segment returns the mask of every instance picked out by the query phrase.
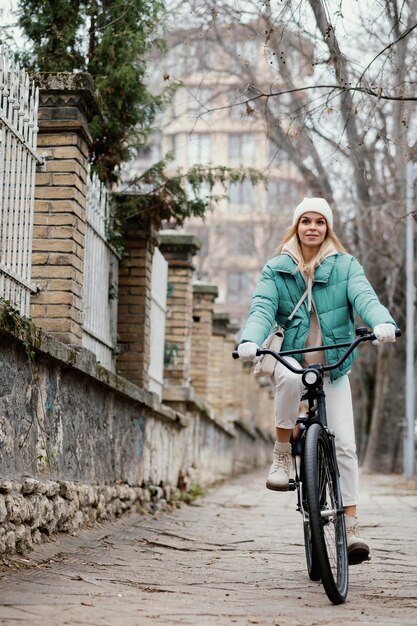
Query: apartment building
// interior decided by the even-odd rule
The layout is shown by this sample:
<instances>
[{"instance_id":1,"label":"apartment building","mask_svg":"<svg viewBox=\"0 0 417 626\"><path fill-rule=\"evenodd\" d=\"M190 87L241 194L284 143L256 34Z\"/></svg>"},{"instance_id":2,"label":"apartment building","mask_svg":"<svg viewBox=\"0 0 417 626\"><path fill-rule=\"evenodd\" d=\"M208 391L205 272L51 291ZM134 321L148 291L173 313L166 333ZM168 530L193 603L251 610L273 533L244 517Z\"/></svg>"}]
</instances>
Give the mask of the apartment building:
<instances>
[{"instance_id":1,"label":"apartment building","mask_svg":"<svg viewBox=\"0 0 417 626\"><path fill-rule=\"evenodd\" d=\"M284 228L288 224L293 207L306 192L306 186L286 153L284 146L271 139L270 121L265 113L266 101L277 117L280 107L284 115L286 97L252 100L256 93L251 80L263 85L266 91L282 83L272 67L274 53L266 54L264 40L245 27L239 27L227 42L213 38L213 34L184 30L171 34L168 57L156 60L154 74L161 81L176 85L176 91L160 125L161 131L155 142L152 158L160 158L168 152L173 152L172 169L180 168L183 172L195 164L239 168L255 168L266 177L267 186L261 183L254 186L248 180L217 187L214 193L218 196L204 220L191 218L185 226L187 231L197 235L202 244L197 260L196 273L198 279L215 283L220 291L215 305L218 312L228 312L233 320L243 321L260 271L266 260L272 256ZM287 44L287 54L295 57L295 51Z\"/></svg>"}]
</instances>

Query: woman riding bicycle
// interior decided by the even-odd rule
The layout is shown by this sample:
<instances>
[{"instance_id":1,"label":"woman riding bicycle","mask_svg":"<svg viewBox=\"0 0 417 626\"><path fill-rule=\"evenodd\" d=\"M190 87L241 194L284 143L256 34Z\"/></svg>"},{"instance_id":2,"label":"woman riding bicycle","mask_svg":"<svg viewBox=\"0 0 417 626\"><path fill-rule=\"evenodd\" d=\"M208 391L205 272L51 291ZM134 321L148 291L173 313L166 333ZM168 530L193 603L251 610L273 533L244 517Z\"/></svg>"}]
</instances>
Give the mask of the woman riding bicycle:
<instances>
[{"instance_id":1,"label":"woman riding bicycle","mask_svg":"<svg viewBox=\"0 0 417 626\"><path fill-rule=\"evenodd\" d=\"M354 341L354 311L372 328L378 343L395 342L395 323L388 311L380 302L357 260L347 252L333 231L333 212L324 198L305 198L294 210L292 225L285 234L277 250L278 254L266 263L253 296L248 318L244 328L238 349L239 357L244 361L254 361L257 350L271 332L275 322L286 329L282 350L289 350ZM348 555L357 562L369 558L369 547L359 534L357 519L358 487L358 472L351 393L348 375L355 356L354 352L342 365L325 378L325 387L328 425L334 433L346 522ZM287 491L292 460L290 438L298 416L298 408L303 389L301 377L277 362L274 373L276 387L275 398L276 439L271 467L267 481L267 488L280 491ZM315 363L336 362L341 353L336 349L329 351L327 357L323 351L306 353L294 357L305 366ZM289 362L298 363L291 357L286 357Z\"/></svg>"}]
</instances>

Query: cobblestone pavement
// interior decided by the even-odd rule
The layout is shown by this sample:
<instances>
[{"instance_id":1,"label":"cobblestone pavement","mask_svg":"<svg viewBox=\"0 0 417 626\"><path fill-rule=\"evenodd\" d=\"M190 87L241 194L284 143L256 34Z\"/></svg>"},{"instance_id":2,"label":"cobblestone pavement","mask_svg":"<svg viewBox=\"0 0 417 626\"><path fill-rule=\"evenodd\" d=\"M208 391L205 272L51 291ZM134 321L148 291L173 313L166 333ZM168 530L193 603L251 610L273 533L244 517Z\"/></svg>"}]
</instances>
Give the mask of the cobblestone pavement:
<instances>
[{"instance_id":1,"label":"cobblestone pavement","mask_svg":"<svg viewBox=\"0 0 417 626\"><path fill-rule=\"evenodd\" d=\"M20 561L21 569L1 572L0 624L21 624L33 626L78 625L111 626L140 626L175 625L218 626L259 624L266 626L305 626L332 624L417 625L417 590L416 577L417 555L416 528L417 488L403 483L401 477L362 476L361 507L364 536L370 540L373 548L371 562L350 568L350 586L347 603L339 606L331 606L320 584L311 582L306 574L302 536L301 516L295 511L295 493L272 493L264 488L265 471L257 471L225 483L190 505L156 517L137 515L43 545Z\"/></svg>"}]
</instances>

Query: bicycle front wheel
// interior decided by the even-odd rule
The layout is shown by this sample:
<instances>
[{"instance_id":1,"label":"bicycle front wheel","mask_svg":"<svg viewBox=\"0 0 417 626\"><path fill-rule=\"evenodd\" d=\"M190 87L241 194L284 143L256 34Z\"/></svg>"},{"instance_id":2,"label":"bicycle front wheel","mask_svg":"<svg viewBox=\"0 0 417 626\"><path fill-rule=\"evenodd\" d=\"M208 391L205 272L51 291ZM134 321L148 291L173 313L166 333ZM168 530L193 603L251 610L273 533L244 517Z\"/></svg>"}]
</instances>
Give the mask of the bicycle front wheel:
<instances>
[{"instance_id":1,"label":"bicycle front wheel","mask_svg":"<svg viewBox=\"0 0 417 626\"><path fill-rule=\"evenodd\" d=\"M311 529L309 520L304 522L304 540L307 569L309 577L312 581L319 581L321 576L317 559L312 542L311 535ZM304 505L305 510L307 505Z\"/></svg>"},{"instance_id":2,"label":"bicycle front wheel","mask_svg":"<svg viewBox=\"0 0 417 626\"><path fill-rule=\"evenodd\" d=\"M313 424L307 429L304 452L305 484L309 515L312 548L317 562L321 577L322 583L328 596L332 603L337 604L343 603L347 597L348 585L348 565L344 516L337 469L328 435L320 424Z\"/></svg>"},{"instance_id":3,"label":"bicycle front wheel","mask_svg":"<svg viewBox=\"0 0 417 626\"><path fill-rule=\"evenodd\" d=\"M309 507L306 494L307 493L305 473L304 456L302 452L301 473L302 495L303 523L304 539L306 561L308 574L311 580L316 581L320 581L320 573L319 566L312 541L310 521Z\"/></svg>"}]
</instances>

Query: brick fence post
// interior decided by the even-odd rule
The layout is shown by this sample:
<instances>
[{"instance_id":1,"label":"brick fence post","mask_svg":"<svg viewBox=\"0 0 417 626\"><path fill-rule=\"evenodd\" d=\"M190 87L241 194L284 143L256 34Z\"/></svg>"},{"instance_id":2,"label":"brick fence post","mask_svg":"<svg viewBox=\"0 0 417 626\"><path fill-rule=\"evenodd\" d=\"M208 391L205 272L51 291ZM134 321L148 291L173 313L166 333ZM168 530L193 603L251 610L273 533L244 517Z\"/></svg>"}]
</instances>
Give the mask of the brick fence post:
<instances>
[{"instance_id":1,"label":"brick fence post","mask_svg":"<svg viewBox=\"0 0 417 626\"><path fill-rule=\"evenodd\" d=\"M228 313L215 313L213 316L213 324L212 347L209 358L208 401L218 415L223 417L225 410L226 387L225 382L226 374L225 370L226 364L226 355L228 343L227 339L228 335L228 328L230 324L230 319Z\"/></svg>"},{"instance_id":2,"label":"brick fence post","mask_svg":"<svg viewBox=\"0 0 417 626\"><path fill-rule=\"evenodd\" d=\"M160 231L160 249L168 263L168 283L167 304L165 365L164 376L165 380L164 393L169 392L169 387L190 387L191 347L192 320L193 310L193 293L192 278L194 270L193 257L200 247L198 239L193 235L186 234L176 231Z\"/></svg>"},{"instance_id":3,"label":"brick fence post","mask_svg":"<svg viewBox=\"0 0 417 626\"><path fill-rule=\"evenodd\" d=\"M207 401L208 395L208 390L209 364L212 338L213 320L214 301L218 295L218 289L216 285L196 281L193 285L193 317L192 330L191 353L191 381L197 393L203 400Z\"/></svg>"},{"instance_id":4,"label":"brick fence post","mask_svg":"<svg viewBox=\"0 0 417 626\"><path fill-rule=\"evenodd\" d=\"M259 397L257 405L257 415L258 413L257 425L262 429L264 433L269 433L274 436L275 430L274 407L274 388L272 384L270 384L269 379L258 379L259 387Z\"/></svg>"},{"instance_id":5,"label":"brick fence post","mask_svg":"<svg viewBox=\"0 0 417 626\"><path fill-rule=\"evenodd\" d=\"M226 325L225 344L224 367L225 376L224 377L224 415L225 419L232 421L236 418L236 412L235 408L241 394L241 390L237 382L242 365L241 361L232 359L232 353L237 345L237 335L240 329L240 324L233 321Z\"/></svg>"},{"instance_id":6,"label":"brick fence post","mask_svg":"<svg viewBox=\"0 0 417 626\"><path fill-rule=\"evenodd\" d=\"M40 291L31 298L31 317L35 323L64 342L80 346L82 342L82 310L83 268L86 225L86 184L88 157L91 144L91 139L88 129L88 122L98 112L97 95L91 76L87 74L58 73L54 74L38 74L33 77L40 89L38 151L46 159L43 171L36 174L32 269L32 281L40 287Z\"/></svg>"},{"instance_id":7,"label":"brick fence post","mask_svg":"<svg viewBox=\"0 0 417 626\"><path fill-rule=\"evenodd\" d=\"M232 372L227 373L226 390L226 407L227 417L232 421L236 418L251 427L258 427L265 433L270 433L274 431L274 387L269 378L256 378L253 374L253 364L245 363L238 360L233 361ZM235 340L238 328L236 325L231 336Z\"/></svg>"},{"instance_id":8,"label":"brick fence post","mask_svg":"<svg viewBox=\"0 0 417 626\"><path fill-rule=\"evenodd\" d=\"M155 248L158 244L159 219L155 217L150 217L139 220L136 216L124 221L123 228L123 239L127 254L121 260L119 269L118 306L118 341L121 348L121 352L117 359L117 373L123 376L132 382L145 389L149 388L149 374L150 354L152 262ZM134 196L125 197L131 208L135 200ZM118 204L123 203L123 196L117 198Z\"/></svg>"}]
</instances>

